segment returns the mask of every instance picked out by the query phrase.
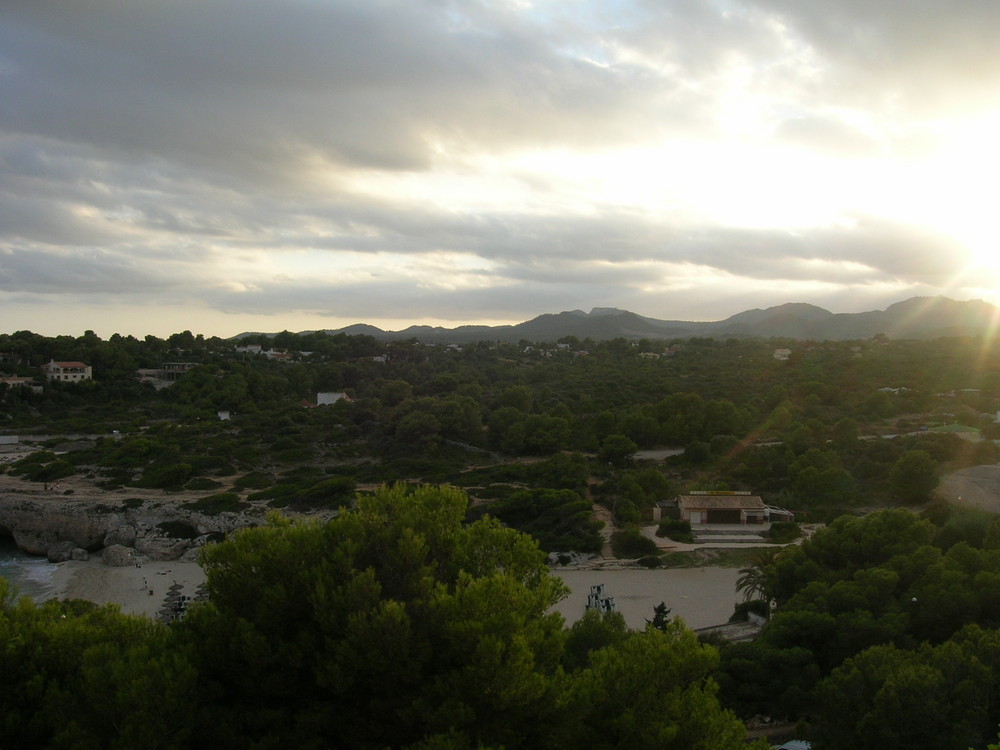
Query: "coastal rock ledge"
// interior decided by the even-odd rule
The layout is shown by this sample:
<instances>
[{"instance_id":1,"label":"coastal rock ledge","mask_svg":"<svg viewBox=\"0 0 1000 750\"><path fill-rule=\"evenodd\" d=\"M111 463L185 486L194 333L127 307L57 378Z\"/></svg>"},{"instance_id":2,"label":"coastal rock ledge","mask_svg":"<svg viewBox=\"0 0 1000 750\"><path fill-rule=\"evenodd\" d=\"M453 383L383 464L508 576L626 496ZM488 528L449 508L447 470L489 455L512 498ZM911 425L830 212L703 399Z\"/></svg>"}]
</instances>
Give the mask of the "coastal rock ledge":
<instances>
[{"instance_id":1,"label":"coastal rock ledge","mask_svg":"<svg viewBox=\"0 0 1000 750\"><path fill-rule=\"evenodd\" d=\"M163 560L190 559L200 546L209 541L220 540L234 530L264 524L265 509L256 507L237 513L204 514L183 507L181 503L158 499L150 500L131 499L125 502L85 500L71 496L37 495L33 496L20 493L0 493L0 537L11 537L19 549L29 554L47 557L52 560L87 559L88 555L114 548L113 557L129 556L133 559Z\"/></svg>"}]
</instances>

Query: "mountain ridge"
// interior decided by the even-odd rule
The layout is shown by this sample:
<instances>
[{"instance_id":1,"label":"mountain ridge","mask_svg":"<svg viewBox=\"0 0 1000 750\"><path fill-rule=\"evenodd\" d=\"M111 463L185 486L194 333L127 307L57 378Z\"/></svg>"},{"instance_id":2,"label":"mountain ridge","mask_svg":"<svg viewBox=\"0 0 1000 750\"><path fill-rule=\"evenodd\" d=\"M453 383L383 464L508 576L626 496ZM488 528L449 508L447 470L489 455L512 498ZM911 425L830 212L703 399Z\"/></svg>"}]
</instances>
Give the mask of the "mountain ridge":
<instances>
[{"instance_id":1,"label":"mountain ridge","mask_svg":"<svg viewBox=\"0 0 1000 750\"><path fill-rule=\"evenodd\" d=\"M482 341L517 342L550 342L573 336L579 339L606 340L611 338L669 340L694 337L779 338L798 340L848 340L869 339L881 334L896 339L928 339L957 336L977 336L993 332L1000 323L1000 308L981 300L958 301L942 296L932 297L915 297L895 303L885 309L856 313L834 313L812 304L791 302L763 309L746 310L719 321L702 322L655 319L617 308L595 307L588 313L578 310L543 314L522 323L498 326L464 325L453 328L422 325L413 325L399 331L387 331L372 325L360 323L336 329L321 329L326 334L369 335L384 341L415 339L428 343L459 344ZM243 333L232 338L241 338L253 334Z\"/></svg>"}]
</instances>

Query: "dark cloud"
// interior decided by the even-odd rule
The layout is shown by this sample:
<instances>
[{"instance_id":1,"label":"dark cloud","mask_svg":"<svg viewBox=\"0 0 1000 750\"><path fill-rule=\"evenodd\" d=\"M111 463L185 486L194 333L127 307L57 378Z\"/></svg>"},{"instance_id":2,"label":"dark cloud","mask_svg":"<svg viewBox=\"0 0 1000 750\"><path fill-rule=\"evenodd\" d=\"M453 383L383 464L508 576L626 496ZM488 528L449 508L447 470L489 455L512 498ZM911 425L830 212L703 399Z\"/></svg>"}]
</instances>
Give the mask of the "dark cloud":
<instances>
[{"instance_id":1,"label":"dark cloud","mask_svg":"<svg viewBox=\"0 0 1000 750\"><path fill-rule=\"evenodd\" d=\"M316 161L395 169L424 168L429 162L428 142L438 138L495 143L574 137L595 140L614 128L614 110L628 99L613 75L558 54L528 28L493 23L486 34L448 22L454 14L444 3L245 3L228 0L170 3L91 1L73 5L41 0L6 10L0 38L8 72L2 79L3 106L0 119L7 128L65 140L84 141L118 152L160 155L188 163L270 179L294 176Z\"/></svg>"},{"instance_id":2,"label":"dark cloud","mask_svg":"<svg viewBox=\"0 0 1000 750\"><path fill-rule=\"evenodd\" d=\"M755 190L767 167L717 161L672 167L665 158L634 175L663 201L591 195L591 183L601 184L600 165L577 177L532 166L525 153L589 154L714 141L723 149L762 144L776 152L866 163L934 154L943 140L927 118L999 108L1000 58L995 51L1000 5L990 0L803 3L796 0L754 0L717 4L700 0L515 4L445 0L360 0L245 2L238 0L35 1L0 5L0 290L9 295L118 295L246 314L303 310L326 316L522 318L526 309L605 306L667 304L655 290L668 288L677 304L705 304L683 290L697 278L713 278L728 295L741 283L767 289L781 283L842 290L944 288L967 258L943 232L887 220L861 206L820 206L824 225L760 229L726 225L687 192L686 175L706 194ZM423 189L425 178L471 185L468 195ZM459 280L443 283L455 271L429 254L466 258ZM811 190L809 169L801 169L802 192L821 204L825 193ZM475 187L498 185L500 197L475 198ZM380 267L381 259L399 256L410 265ZM295 264L304 253L317 263L312 270ZM356 271L339 281L335 271L348 265Z\"/></svg>"},{"instance_id":3,"label":"dark cloud","mask_svg":"<svg viewBox=\"0 0 1000 750\"><path fill-rule=\"evenodd\" d=\"M72 253L47 251L34 248L30 250L0 250L0 289L4 292L83 296L112 294L117 295L140 295L168 290L177 286L179 281L148 270L140 263L131 262L121 254L112 254L99 250L76 251Z\"/></svg>"}]
</instances>

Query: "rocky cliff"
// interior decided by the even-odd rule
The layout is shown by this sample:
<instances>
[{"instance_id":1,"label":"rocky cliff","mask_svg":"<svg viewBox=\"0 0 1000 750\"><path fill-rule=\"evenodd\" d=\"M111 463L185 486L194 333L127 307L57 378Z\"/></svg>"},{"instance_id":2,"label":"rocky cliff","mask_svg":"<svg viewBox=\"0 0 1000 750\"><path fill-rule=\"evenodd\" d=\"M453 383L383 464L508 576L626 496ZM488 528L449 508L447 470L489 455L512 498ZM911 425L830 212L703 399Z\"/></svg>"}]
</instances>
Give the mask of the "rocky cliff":
<instances>
[{"instance_id":1,"label":"rocky cliff","mask_svg":"<svg viewBox=\"0 0 1000 750\"><path fill-rule=\"evenodd\" d=\"M245 512L209 514L192 511L176 500L108 497L98 499L0 488L0 535L11 537L22 551L35 555L43 555L56 562L69 559L86 559L87 555L114 548L117 553L104 555L122 565L138 559L158 560L192 559L199 547L209 541L219 540L236 529L263 524L266 513L265 507L253 507Z\"/></svg>"}]
</instances>

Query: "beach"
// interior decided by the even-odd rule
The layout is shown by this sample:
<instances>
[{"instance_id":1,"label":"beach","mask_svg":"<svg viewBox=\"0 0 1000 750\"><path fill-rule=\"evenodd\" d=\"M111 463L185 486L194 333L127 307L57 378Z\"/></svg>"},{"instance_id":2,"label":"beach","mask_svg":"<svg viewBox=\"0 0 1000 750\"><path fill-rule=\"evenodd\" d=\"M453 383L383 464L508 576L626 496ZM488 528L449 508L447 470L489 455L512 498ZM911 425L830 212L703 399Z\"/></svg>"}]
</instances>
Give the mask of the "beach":
<instances>
[{"instance_id":1,"label":"beach","mask_svg":"<svg viewBox=\"0 0 1000 750\"><path fill-rule=\"evenodd\" d=\"M734 589L738 572L735 568L704 567L700 568L636 569L561 569L554 571L571 588L571 593L553 608L571 625L583 615L591 585L604 584L606 596L614 598L617 610L622 613L629 627L641 628L652 618L654 607L662 602L689 627L694 629L722 624L728 621L736 604L743 599ZM109 567L96 558L86 562L71 561L58 564L52 578L52 599L82 599L99 604L116 603L124 613L160 618L165 607L178 596L196 597L205 579L204 571L197 563L174 561L145 563L140 567Z\"/></svg>"},{"instance_id":2,"label":"beach","mask_svg":"<svg viewBox=\"0 0 1000 750\"><path fill-rule=\"evenodd\" d=\"M163 619L163 612L182 597L196 598L205 579L204 571L197 563L174 561L144 563L140 566L110 567L97 558L84 562L71 561L60 563L52 577L53 591L50 599L81 599L100 604L117 604L123 613L148 616L155 619Z\"/></svg>"},{"instance_id":3,"label":"beach","mask_svg":"<svg viewBox=\"0 0 1000 750\"><path fill-rule=\"evenodd\" d=\"M562 569L555 571L569 586L572 593L553 608L571 625L583 615L591 585L604 584L604 595L614 598L617 610L622 613L629 627L637 629L645 627L647 621L652 619L654 609L662 600L671 611L671 616L681 618L689 628L697 629L726 623L743 596L735 589L738 572L737 568L702 567L698 568L622 569L588 569L584 570Z\"/></svg>"}]
</instances>

